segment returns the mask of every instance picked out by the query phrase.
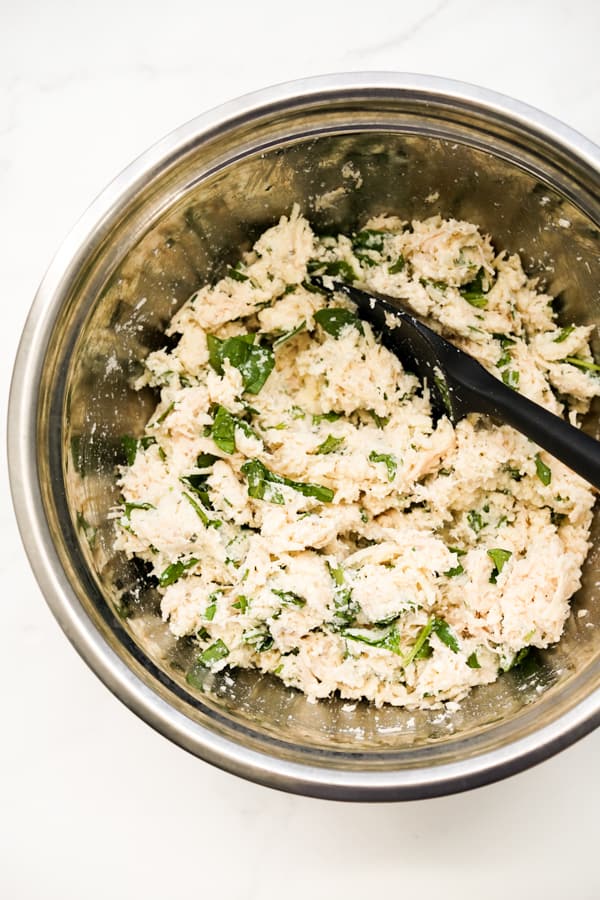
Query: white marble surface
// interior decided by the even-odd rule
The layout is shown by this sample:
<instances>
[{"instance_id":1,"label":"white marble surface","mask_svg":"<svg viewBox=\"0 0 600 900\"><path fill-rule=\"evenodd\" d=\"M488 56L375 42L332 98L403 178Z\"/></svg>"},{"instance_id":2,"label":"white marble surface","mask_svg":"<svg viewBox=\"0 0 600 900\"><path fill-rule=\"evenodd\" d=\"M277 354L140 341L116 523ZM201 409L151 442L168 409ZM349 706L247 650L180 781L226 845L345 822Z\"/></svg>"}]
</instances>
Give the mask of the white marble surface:
<instances>
[{"instance_id":1,"label":"white marble surface","mask_svg":"<svg viewBox=\"0 0 600 900\"><path fill-rule=\"evenodd\" d=\"M0 896L6 900L111 900L209 895L224 900L298 900L305 897L356 898L375 893L446 898L530 898L595 900L600 894L595 807L600 801L600 731L531 771L495 785L455 797L386 806L329 803L279 794L219 772L166 742L115 700L79 659L54 622L31 575L13 522L4 461L0 467L1 572L3 622L0 658L2 729L0 736ZM476 82L533 103L600 141L598 106L600 7L595 0L439 0L303 3L178 0L108 0L95 4L70 0L4 2L0 2L0 262L5 350L0 356L3 421L12 363L22 325L37 285L59 242L90 201L124 165L167 131L221 101L274 82L336 70L385 69L425 72Z\"/></svg>"}]
</instances>

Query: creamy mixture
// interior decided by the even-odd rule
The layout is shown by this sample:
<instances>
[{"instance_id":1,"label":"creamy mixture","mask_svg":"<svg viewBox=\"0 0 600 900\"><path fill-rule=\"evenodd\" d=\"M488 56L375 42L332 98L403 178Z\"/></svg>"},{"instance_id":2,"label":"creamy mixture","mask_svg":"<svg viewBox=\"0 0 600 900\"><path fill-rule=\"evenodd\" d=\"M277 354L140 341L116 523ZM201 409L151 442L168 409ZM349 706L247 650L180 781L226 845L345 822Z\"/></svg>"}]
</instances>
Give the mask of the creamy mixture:
<instances>
[{"instance_id":1,"label":"creamy mixture","mask_svg":"<svg viewBox=\"0 0 600 900\"><path fill-rule=\"evenodd\" d=\"M141 439L128 439L129 465L122 470L117 548L148 561L158 580L163 614L175 636L193 635L198 644L198 669L243 666L270 672L315 699L331 694L420 708L463 697L472 686L493 681L521 659L529 646L543 648L559 640L587 551L593 495L586 483L519 433L472 413L454 427L447 418L432 417L429 392L379 340L335 286L336 278L394 296L513 388L574 423L600 389L588 343L591 327L556 325L550 299L524 274L519 257L498 254L474 224L436 217L410 223L395 217L376 217L354 236L317 237L295 207L217 284L203 287L175 314L167 333L180 336L175 349L150 353L140 384L160 388L160 401ZM322 274L326 291L311 283L312 274Z\"/></svg>"}]
</instances>

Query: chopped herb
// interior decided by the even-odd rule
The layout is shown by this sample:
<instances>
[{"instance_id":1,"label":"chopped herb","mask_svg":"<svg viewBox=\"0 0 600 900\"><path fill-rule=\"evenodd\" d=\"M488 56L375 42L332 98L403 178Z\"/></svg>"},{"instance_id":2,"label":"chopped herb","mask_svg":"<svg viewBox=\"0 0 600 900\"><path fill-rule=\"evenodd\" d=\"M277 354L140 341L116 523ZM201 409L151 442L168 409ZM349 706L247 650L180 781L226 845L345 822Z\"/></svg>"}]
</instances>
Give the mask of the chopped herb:
<instances>
[{"instance_id":1,"label":"chopped herb","mask_svg":"<svg viewBox=\"0 0 600 900\"><path fill-rule=\"evenodd\" d=\"M229 655L229 649L220 638L199 654L198 660L202 665L211 666Z\"/></svg>"},{"instance_id":2,"label":"chopped herb","mask_svg":"<svg viewBox=\"0 0 600 900\"><path fill-rule=\"evenodd\" d=\"M506 335L499 333L493 333L493 337L500 342L502 349L507 349L507 348L516 344L516 340L511 338Z\"/></svg>"},{"instance_id":3,"label":"chopped herb","mask_svg":"<svg viewBox=\"0 0 600 900\"><path fill-rule=\"evenodd\" d=\"M156 507L152 504L148 502L125 502L123 515L121 521L125 520L129 521L131 514L132 510L144 510L155 509Z\"/></svg>"},{"instance_id":4,"label":"chopped herb","mask_svg":"<svg viewBox=\"0 0 600 900\"><path fill-rule=\"evenodd\" d=\"M302 282L302 287L306 290L311 293L326 294L326 290L316 285L311 283L308 279Z\"/></svg>"},{"instance_id":5,"label":"chopped herb","mask_svg":"<svg viewBox=\"0 0 600 900\"><path fill-rule=\"evenodd\" d=\"M502 354L498 360L496 364L497 368L501 368L505 367L510 364L512 360L512 356L508 350L504 350Z\"/></svg>"},{"instance_id":6,"label":"chopped herb","mask_svg":"<svg viewBox=\"0 0 600 900\"><path fill-rule=\"evenodd\" d=\"M560 527L568 518L566 514L551 510L550 515L550 519L552 524L556 527Z\"/></svg>"},{"instance_id":7,"label":"chopped herb","mask_svg":"<svg viewBox=\"0 0 600 900\"><path fill-rule=\"evenodd\" d=\"M454 567L443 573L447 577L454 577L460 575L464 573L464 568L460 562Z\"/></svg>"},{"instance_id":8,"label":"chopped herb","mask_svg":"<svg viewBox=\"0 0 600 900\"><path fill-rule=\"evenodd\" d=\"M191 489L195 495L199 497L203 505L207 509L212 510L213 508L209 498L207 484L207 474L192 474L190 475L180 477L180 481Z\"/></svg>"},{"instance_id":9,"label":"chopped herb","mask_svg":"<svg viewBox=\"0 0 600 900\"><path fill-rule=\"evenodd\" d=\"M242 636L243 641L253 647L255 652L263 652L272 648L274 641L272 634L270 632L266 623L262 623L251 629L244 632Z\"/></svg>"},{"instance_id":10,"label":"chopped herb","mask_svg":"<svg viewBox=\"0 0 600 900\"><path fill-rule=\"evenodd\" d=\"M525 476L518 468L511 466L508 464L504 466L503 470L508 473L513 480L520 481Z\"/></svg>"},{"instance_id":11,"label":"chopped herb","mask_svg":"<svg viewBox=\"0 0 600 900\"><path fill-rule=\"evenodd\" d=\"M162 424L171 412L173 411L175 404L173 401L168 406L163 412L156 420L154 424Z\"/></svg>"},{"instance_id":12,"label":"chopped herb","mask_svg":"<svg viewBox=\"0 0 600 900\"><path fill-rule=\"evenodd\" d=\"M358 276L350 264L344 260L337 260L328 262L319 260L309 260L307 268L309 273L314 274L326 275L335 278L339 278L343 281L352 283L356 280Z\"/></svg>"},{"instance_id":13,"label":"chopped herb","mask_svg":"<svg viewBox=\"0 0 600 900\"><path fill-rule=\"evenodd\" d=\"M97 532L97 528L87 521L87 520L81 511L77 511L76 518L78 529L83 532L90 548L93 548L95 541Z\"/></svg>"},{"instance_id":14,"label":"chopped herb","mask_svg":"<svg viewBox=\"0 0 600 900\"><path fill-rule=\"evenodd\" d=\"M242 465L241 470L248 480L248 493L250 497L280 504L284 504L284 495L272 485L285 485L308 497L312 497L322 502L328 503L334 499L334 491L321 485L294 481L271 471L258 459L248 461Z\"/></svg>"},{"instance_id":15,"label":"chopped herb","mask_svg":"<svg viewBox=\"0 0 600 900\"><path fill-rule=\"evenodd\" d=\"M138 449L146 449L150 446L156 443L156 439L152 436L144 436L140 438L135 438L125 434L121 439L122 446L125 452L127 465L131 466L135 461Z\"/></svg>"},{"instance_id":16,"label":"chopped herb","mask_svg":"<svg viewBox=\"0 0 600 900\"><path fill-rule=\"evenodd\" d=\"M331 624L333 630L338 631L343 629L353 624L360 611L360 606L352 597L352 592L345 582L344 572L342 566L334 567L328 562L327 564L329 572L334 582L334 586L333 593L335 610Z\"/></svg>"},{"instance_id":17,"label":"chopped herb","mask_svg":"<svg viewBox=\"0 0 600 900\"><path fill-rule=\"evenodd\" d=\"M425 659L431 657L433 651L429 639L427 639L417 651L415 655L411 659ZM405 666L409 663L405 662L404 664Z\"/></svg>"},{"instance_id":18,"label":"chopped herb","mask_svg":"<svg viewBox=\"0 0 600 900\"><path fill-rule=\"evenodd\" d=\"M239 335L222 340L213 335L207 334L207 344L209 352L209 361L214 370L221 375L223 371L223 363L226 358L242 375L244 390L252 394L258 394L273 369L275 362L273 353L269 348L254 344L255 334Z\"/></svg>"},{"instance_id":19,"label":"chopped herb","mask_svg":"<svg viewBox=\"0 0 600 900\"><path fill-rule=\"evenodd\" d=\"M249 604L249 600L247 596L243 595L239 595L234 603L232 604L233 608L237 609L243 614L245 614L248 608Z\"/></svg>"},{"instance_id":20,"label":"chopped herb","mask_svg":"<svg viewBox=\"0 0 600 900\"><path fill-rule=\"evenodd\" d=\"M227 267L227 276L239 282L245 282L249 280L249 277L243 273L237 268L231 267Z\"/></svg>"},{"instance_id":21,"label":"chopped herb","mask_svg":"<svg viewBox=\"0 0 600 900\"><path fill-rule=\"evenodd\" d=\"M290 410L290 415L293 420L304 419L306 414L299 406L293 405Z\"/></svg>"},{"instance_id":22,"label":"chopped herb","mask_svg":"<svg viewBox=\"0 0 600 900\"><path fill-rule=\"evenodd\" d=\"M197 456L196 463L197 468L207 468L213 465L219 458L219 457L213 454L207 453L202 453Z\"/></svg>"},{"instance_id":23,"label":"chopped herb","mask_svg":"<svg viewBox=\"0 0 600 900\"><path fill-rule=\"evenodd\" d=\"M233 416L223 407L219 406L214 417L213 424L210 431L210 435L217 446L226 453L233 454L236 448L235 441L235 421Z\"/></svg>"},{"instance_id":24,"label":"chopped herb","mask_svg":"<svg viewBox=\"0 0 600 900\"><path fill-rule=\"evenodd\" d=\"M355 256L359 261L361 265L365 265L369 267L373 267L378 264L376 260L372 258L372 257L368 252L364 251L354 250Z\"/></svg>"},{"instance_id":25,"label":"chopped herb","mask_svg":"<svg viewBox=\"0 0 600 900\"><path fill-rule=\"evenodd\" d=\"M485 308L488 301L483 286L484 270L482 266L477 273L474 279L469 283L460 287L459 292L466 301L471 305L477 308Z\"/></svg>"},{"instance_id":26,"label":"chopped herb","mask_svg":"<svg viewBox=\"0 0 600 900\"><path fill-rule=\"evenodd\" d=\"M531 647L527 646L522 648L514 655L512 659L508 665L502 667L502 672L507 672L511 670L520 664L528 655L530 653Z\"/></svg>"},{"instance_id":27,"label":"chopped herb","mask_svg":"<svg viewBox=\"0 0 600 900\"><path fill-rule=\"evenodd\" d=\"M445 408L450 417L453 415L453 407L448 384L441 371L435 367L433 374L434 383L440 395Z\"/></svg>"},{"instance_id":28,"label":"chopped herb","mask_svg":"<svg viewBox=\"0 0 600 900\"><path fill-rule=\"evenodd\" d=\"M390 416L380 416L372 409L367 411L379 429L384 429L390 420Z\"/></svg>"},{"instance_id":29,"label":"chopped herb","mask_svg":"<svg viewBox=\"0 0 600 900\"><path fill-rule=\"evenodd\" d=\"M404 658L403 663L405 667L411 663L416 659L426 658L431 655L431 650L428 639L432 631L435 620L432 616L427 623L421 628L417 635L416 641L408 655Z\"/></svg>"},{"instance_id":30,"label":"chopped herb","mask_svg":"<svg viewBox=\"0 0 600 900\"><path fill-rule=\"evenodd\" d=\"M190 494L185 491L184 490L183 495L201 520L204 526L218 528L222 524L220 520L211 520L202 507Z\"/></svg>"},{"instance_id":31,"label":"chopped herb","mask_svg":"<svg viewBox=\"0 0 600 900\"><path fill-rule=\"evenodd\" d=\"M578 357L572 357L570 356L561 361L578 367L585 370L596 372L600 372L600 365L598 365L592 361L583 360Z\"/></svg>"},{"instance_id":32,"label":"chopped herb","mask_svg":"<svg viewBox=\"0 0 600 900\"><path fill-rule=\"evenodd\" d=\"M388 477L388 481L393 481L397 470L397 459L391 454L379 453L373 450L370 454L368 458L370 462L378 463L383 462L386 466Z\"/></svg>"},{"instance_id":33,"label":"chopped herb","mask_svg":"<svg viewBox=\"0 0 600 900\"><path fill-rule=\"evenodd\" d=\"M406 263L405 257L400 253L396 261L388 267L388 274L396 274L401 272L404 270Z\"/></svg>"},{"instance_id":34,"label":"chopped herb","mask_svg":"<svg viewBox=\"0 0 600 900\"><path fill-rule=\"evenodd\" d=\"M331 335L338 340L344 328L349 327L354 327L363 335L364 330L360 319L351 311L342 307L328 307L316 311L314 315L315 321L329 334Z\"/></svg>"},{"instance_id":35,"label":"chopped herb","mask_svg":"<svg viewBox=\"0 0 600 900\"><path fill-rule=\"evenodd\" d=\"M552 476L551 469L543 462L539 453L534 456L537 476L544 486L548 486L551 482Z\"/></svg>"},{"instance_id":36,"label":"chopped herb","mask_svg":"<svg viewBox=\"0 0 600 900\"><path fill-rule=\"evenodd\" d=\"M384 241L384 236L385 232L373 229L364 229L354 235L352 239L352 244L354 249L367 249L379 252L383 251Z\"/></svg>"},{"instance_id":37,"label":"chopped herb","mask_svg":"<svg viewBox=\"0 0 600 900\"><path fill-rule=\"evenodd\" d=\"M473 669L477 669L481 668L476 652L472 652L469 656L466 661L467 666Z\"/></svg>"},{"instance_id":38,"label":"chopped herb","mask_svg":"<svg viewBox=\"0 0 600 900\"><path fill-rule=\"evenodd\" d=\"M345 437L338 438L330 434L317 448L315 451L316 454L329 454L338 450L345 442Z\"/></svg>"},{"instance_id":39,"label":"chopped herb","mask_svg":"<svg viewBox=\"0 0 600 900\"><path fill-rule=\"evenodd\" d=\"M515 390L516 390L519 384L520 374L517 370L505 369L502 373L502 380L504 384Z\"/></svg>"},{"instance_id":40,"label":"chopped herb","mask_svg":"<svg viewBox=\"0 0 600 900\"><path fill-rule=\"evenodd\" d=\"M306 605L306 599L294 592L288 591L283 591L275 589L271 589L273 594L279 597L285 605L292 605L302 607Z\"/></svg>"},{"instance_id":41,"label":"chopped herb","mask_svg":"<svg viewBox=\"0 0 600 900\"><path fill-rule=\"evenodd\" d=\"M485 524L479 512L472 510L468 512L467 517L468 524L475 533L479 533L483 529Z\"/></svg>"},{"instance_id":42,"label":"chopped herb","mask_svg":"<svg viewBox=\"0 0 600 900\"><path fill-rule=\"evenodd\" d=\"M208 621L212 621L215 615L217 606L217 601L222 595L222 591L218 591L211 593L208 599L209 602L205 610L204 614L204 618Z\"/></svg>"},{"instance_id":43,"label":"chopped herb","mask_svg":"<svg viewBox=\"0 0 600 900\"><path fill-rule=\"evenodd\" d=\"M199 667L198 662L190 669L186 675L186 683L197 690L203 691L204 689L205 671Z\"/></svg>"},{"instance_id":44,"label":"chopped herb","mask_svg":"<svg viewBox=\"0 0 600 900\"><path fill-rule=\"evenodd\" d=\"M121 443L125 452L127 465L131 466L134 464L138 447L138 439L124 434L121 439Z\"/></svg>"},{"instance_id":45,"label":"chopped herb","mask_svg":"<svg viewBox=\"0 0 600 900\"><path fill-rule=\"evenodd\" d=\"M213 424L210 430L210 435L218 447L224 452L232 455L236 451L235 434L235 429L238 428L248 437L258 437L250 425L238 417L230 413L222 406L218 406L214 416Z\"/></svg>"},{"instance_id":46,"label":"chopped herb","mask_svg":"<svg viewBox=\"0 0 600 900\"><path fill-rule=\"evenodd\" d=\"M360 508L360 515L361 521L366 524L369 520L369 516L368 515L364 509Z\"/></svg>"},{"instance_id":47,"label":"chopped herb","mask_svg":"<svg viewBox=\"0 0 600 900\"><path fill-rule=\"evenodd\" d=\"M191 568L198 563L198 559L193 557L185 561L179 560L171 564L163 571L159 577L159 584L162 588L168 586L174 583L183 575L185 571Z\"/></svg>"},{"instance_id":48,"label":"chopped herb","mask_svg":"<svg viewBox=\"0 0 600 900\"><path fill-rule=\"evenodd\" d=\"M329 412L324 414L317 414L312 416L312 425L318 425L321 421L333 422L338 420L342 417L342 413L333 412Z\"/></svg>"},{"instance_id":49,"label":"chopped herb","mask_svg":"<svg viewBox=\"0 0 600 900\"><path fill-rule=\"evenodd\" d=\"M557 337L553 338L553 342L557 343L561 343L565 341L575 329L575 325L572 325L562 328Z\"/></svg>"},{"instance_id":50,"label":"chopped herb","mask_svg":"<svg viewBox=\"0 0 600 900\"><path fill-rule=\"evenodd\" d=\"M495 549L488 549L487 554L494 563L494 567L490 576L489 583L496 584L498 575L501 573L505 564L512 557L512 551L497 548Z\"/></svg>"},{"instance_id":51,"label":"chopped herb","mask_svg":"<svg viewBox=\"0 0 600 900\"><path fill-rule=\"evenodd\" d=\"M432 630L445 645L455 653L460 652L460 646L456 637L447 622L440 618L434 618L432 626Z\"/></svg>"},{"instance_id":52,"label":"chopped herb","mask_svg":"<svg viewBox=\"0 0 600 900\"><path fill-rule=\"evenodd\" d=\"M399 634L394 623L386 628L382 629L358 628L347 628L341 632L342 637L364 643L370 646L388 650L398 655L401 654L399 639Z\"/></svg>"},{"instance_id":53,"label":"chopped herb","mask_svg":"<svg viewBox=\"0 0 600 900\"><path fill-rule=\"evenodd\" d=\"M289 331L284 333L278 337L274 340L272 346L274 350L278 348L301 332L306 329L306 322L304 319L300 324L293 329Z\"/></svg>"},{"instance_id":54,"label":"chopped herb","mask_svg":"<svg viewBox=\"0 0 600 900\"><path fill-rule=\"evenodd\" d=\"M420 282L424 287L430 286L442 292L446 292L448 285L446 282L438 280L426 278L419 278Z\"/></svg>"}]
</instances>

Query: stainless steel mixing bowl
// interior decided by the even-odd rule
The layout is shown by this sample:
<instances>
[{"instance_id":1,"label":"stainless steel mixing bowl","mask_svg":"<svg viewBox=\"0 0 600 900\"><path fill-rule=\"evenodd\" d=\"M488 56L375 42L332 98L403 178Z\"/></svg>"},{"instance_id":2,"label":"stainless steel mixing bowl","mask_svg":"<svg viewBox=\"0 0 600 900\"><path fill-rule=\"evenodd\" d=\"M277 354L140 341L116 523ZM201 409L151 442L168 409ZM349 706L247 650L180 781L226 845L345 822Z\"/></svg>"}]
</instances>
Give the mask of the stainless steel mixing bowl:
<instances>
[{"instance_id":1,"label":"stainless steel mixing bowl","mask_svg":"<svg viewBox=\"0 0 600 900\"><path fill-rule=\"evenodd\" d=\"M32 566L54 614L80 654L118 697L164 735L205 760L258 782L296 792L331 798L385 800L434 796L489 782L539 761L591 730L600 720L600 604L598 596L598 521L594 527L594 545L563 641L528 667L472 692L457 711L412 712L333 700L312 704L271 677L245 671L209 676L194 688L185 682L193 647L173 639L157 613L157 596L145 583L143 570L113 553L109 510L117 501L115 465L123 461L121 436L140 433L155 400L150 390L137 393L129 386L147 352L164 344L163 329L175 309L204 281L216 278L261 231L297 202L318 230L353 229L375 212L422 218L436 212L473 221L492 234L498 247L520 252L530 273L538 274L559 299L566 320L588 323L600 320L600 150L562 124L522 104L477 88L428 77L392 74L351 74L322 77L276 87L232 102L183 126L141 157L106 189L64 243L42 284L28 320L16 362L9 413L10 476L18 520ZM586 425L594 432L596 411Z\"/></svg>"}]
</instances>

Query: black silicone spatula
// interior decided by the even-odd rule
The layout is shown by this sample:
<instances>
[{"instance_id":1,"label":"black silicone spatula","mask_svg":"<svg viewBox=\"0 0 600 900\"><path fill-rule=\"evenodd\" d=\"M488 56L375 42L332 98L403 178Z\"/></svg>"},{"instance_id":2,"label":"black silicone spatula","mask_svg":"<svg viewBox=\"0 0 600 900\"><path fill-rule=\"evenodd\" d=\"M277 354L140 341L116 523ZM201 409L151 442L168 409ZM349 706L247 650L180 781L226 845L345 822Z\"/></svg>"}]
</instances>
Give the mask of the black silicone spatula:
<instances>
[{"instance_id":1,"label":"black silicone spatula","mask_svg":"<svg viewBox=\"0 0 600 900\"><path fill-rule=\"evenodd\" d=\"M454 424L469 412L485 413L514 427L600 490L600 442L520 394L493 376L476 360L450 343L399 306L399 301L374 292L367 292L347 284L335 282L335 290L343 293L356 304L361 318L371 323L381 335L383 343L405 363L410 361L410 366L430 387L432 402L439 412L445 412ZM312 278L313 282L324 288L321 278Z\"/></svg>"}]
</instances>

